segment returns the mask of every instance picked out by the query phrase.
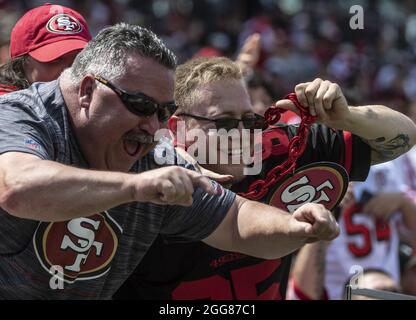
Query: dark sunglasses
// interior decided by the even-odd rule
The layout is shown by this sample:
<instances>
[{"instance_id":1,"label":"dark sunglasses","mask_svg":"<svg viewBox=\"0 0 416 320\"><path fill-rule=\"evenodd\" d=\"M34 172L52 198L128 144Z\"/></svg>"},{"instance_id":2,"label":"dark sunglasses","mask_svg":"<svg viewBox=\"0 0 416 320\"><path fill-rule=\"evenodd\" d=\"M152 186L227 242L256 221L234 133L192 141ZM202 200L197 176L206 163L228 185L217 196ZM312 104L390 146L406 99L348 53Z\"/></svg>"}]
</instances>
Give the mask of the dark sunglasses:
<instances>
[{"instance_id":1,"label":"dark sunglasses","mask_svg":"<svg viewBox=\"0 0 416 320\"><path fill-rule=\"evenodd\" d=\"M107 80L99 76L94 76L95 80L103 84L114 91L118 96L121 100L127 109L134 114L140 116L150 116L156 113L160 122L166 122L173 114L177 109L175 102L169 102L162 104L157 103L154 99L140 92L132 94L125 91L117 87Z\"/></svg>"},{"instance_id":2,"label":"dark sunglasses","mask_svg":"<svg viewBox=\"0 0 416 320\"><path fill-rule=\"evenodd\" d=\"M213 119L191 114L185 113L181 113L176 116L185 116L193 118L197 120L207 121L214 122L217 130L224 129L228 131L238 128L240 122L242 122L245 129L251 129L249 130L259 129L264 130L267 126L265 120L265 118L257 114L252 115L248 116L243 116L242 119L237 119L228 117L216 119Z\"/></svg>"}]
</instances>

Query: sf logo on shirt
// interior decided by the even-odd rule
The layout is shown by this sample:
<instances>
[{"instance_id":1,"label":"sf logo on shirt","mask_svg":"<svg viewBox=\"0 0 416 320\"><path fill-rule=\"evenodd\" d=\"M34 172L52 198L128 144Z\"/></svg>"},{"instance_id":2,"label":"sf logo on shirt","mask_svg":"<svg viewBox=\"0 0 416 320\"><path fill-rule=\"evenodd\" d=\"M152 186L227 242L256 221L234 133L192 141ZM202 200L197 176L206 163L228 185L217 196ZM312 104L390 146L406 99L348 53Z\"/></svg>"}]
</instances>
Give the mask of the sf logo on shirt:
<instances>
[{"instance_id":1,"label":"sf logo on shirt","mask_svg":"<svg viewBox=\"0 0 416 320\"><path fill-rule=\"evenodd\" d=\"M320 162L305 166L295 171L295 173L287 178L276 187L271 193L268 203L273 206L292 212L304 204L309 203L320 203L330 210L337 206L345 194L348 184L348 176L344 168L334 163L326 162Z\"/></svg>"},{"instance_id":2,"label":"sf logo on shirt","mask_svg":"<svg viewBox=\"0 0 416 320\"><path fill-rule=\"evenodd\" d=\"M121 227L115 222L107 212L105 212L86 218L79 218L64 222L46 223L40 223L34 236L34 246L36 255L44 269L49 272L52 266L62 266L63 274L63 280L68 283L72 283L81 280L88 280L98 278L106 273L110 268L111 262L114 256L118 246L118 240L122 231Z\"/></svg>"}]
</instances>

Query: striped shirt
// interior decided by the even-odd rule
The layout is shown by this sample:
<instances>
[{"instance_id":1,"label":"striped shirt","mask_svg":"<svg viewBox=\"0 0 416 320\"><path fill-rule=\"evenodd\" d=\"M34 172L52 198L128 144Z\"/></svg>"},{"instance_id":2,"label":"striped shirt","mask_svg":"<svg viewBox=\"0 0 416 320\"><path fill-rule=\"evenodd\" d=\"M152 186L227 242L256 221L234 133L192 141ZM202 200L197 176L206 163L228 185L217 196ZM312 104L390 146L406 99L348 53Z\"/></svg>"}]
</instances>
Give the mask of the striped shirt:
<instances>
[{"instance_id":1,"label":"striped shirt","mask_svg":"<svg viewBox=\"0 0 416 320\"><path fill-rule=\"evenodd\" d=\"M220 223L234 201L235 194L222 188L222 194L214 197L197 188L193 195L194 200L192 207L164 206L147 203L127 203L89 217L74 219L70 221L49 223L17 218L0 209L0 298L13 299L109 299L127 278L141 260L159 233L167 242L186 241L198 241L210 235ZM87 169L87 164L80 150L71 127L66 106L57 80L49 83L35 83L30 88L5 95L0 98L0 154L8 152L21 152L35 155L42 159ZM164 149L175 159L179 158L173 147L165 140L151 152L136 163L130 171L137 173L161 167L157 160L158 148ZM183 166L193 169L186 162Z\"/></svg>"}]
</instances>

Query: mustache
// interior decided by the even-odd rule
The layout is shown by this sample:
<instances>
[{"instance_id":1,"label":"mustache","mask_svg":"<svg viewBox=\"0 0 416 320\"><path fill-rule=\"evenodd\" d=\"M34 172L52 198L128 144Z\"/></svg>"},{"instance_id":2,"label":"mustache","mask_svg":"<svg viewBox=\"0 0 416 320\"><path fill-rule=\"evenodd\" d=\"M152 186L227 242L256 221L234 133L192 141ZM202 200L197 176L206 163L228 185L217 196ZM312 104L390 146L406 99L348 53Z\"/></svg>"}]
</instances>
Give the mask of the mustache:
<instances>
[{"instance_id":1,"label":"mustache","mask_svg":"<svg viewBox=\"0 0 416 320\"><path fill-rule=\"evenodd\" d=\"M157 142L152 135L140 130L141 131L131 131L127 133L124 137L124 139L136 141L143 144L151 144Z\"/></svg>"}]
</instances>

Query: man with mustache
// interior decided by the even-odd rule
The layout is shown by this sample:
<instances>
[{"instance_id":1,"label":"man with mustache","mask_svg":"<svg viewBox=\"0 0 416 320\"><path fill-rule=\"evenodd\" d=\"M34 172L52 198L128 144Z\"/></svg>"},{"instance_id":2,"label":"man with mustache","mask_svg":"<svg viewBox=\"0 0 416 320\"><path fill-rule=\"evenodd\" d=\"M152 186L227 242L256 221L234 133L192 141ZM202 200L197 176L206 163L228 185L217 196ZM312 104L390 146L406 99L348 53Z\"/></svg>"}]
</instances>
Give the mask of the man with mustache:
<instances>
[{"instance_id":1,"label":"man with mustache","mask_svg":"<svg viewBox=\"0 0 416 320\"><path fill-rule=\"evenodd\" d=\"M167 244L159 236L135 272L117 294L115 298L144 299L283 299L285 294L291 259L290 255L281 259L267 260L211 248L202 242L194 243ZM328 161L340 164L347 170L351 180L365 180L370 164L391 160L410 149L414 123L404 115L383 106L350 107L338 85L318 79L309 83L299 84L295 89L298 100L305 106L309 106L310 113L317 118L318 125L312 126L304 154L297 160L297 168L321 161ZM180 146L178 123L183 121L187 130L199 129L209 137L212 129L262 129L254 113L241 72L236 64L227 58L200 58L189 61L177 68L176 75L175 98L179 108L169 122L169 127L177 140L178 147L185 149L190 148L194 142L191 136ZM245 165L243 161L232 163L232 157L241 156L243 147L234 150L229 144L226 150L218 143L207 149L207 160L211 153L227 153L229 164L211 163L200 164L201 172L219 178L223 185L236 192L246 192L250 184L259 179L264 179L271 170L288 158L288 142L297 132L298 126L281 125L270 127L263 132L263 170L259 175L247 177L244 173ZM273 189L257 200L273 205L277 204ZM288 99L276 102L278 107L298 112L297 108ZM298 206L306 194L299 191ZM256 211L256 217L262 217L263 211ZM295 187L285 191L296 193ZM316 200L321 192L316 192Z\"/></svg>"},{"instance_id":2,"label":"man with mustache","mask_svg":"<svg viewBox=\"0 0 416 320\"><path fill-rule=\"evenodd\" d=\"M153 137L177 108L174 102L174 74L176 58L157 36L145 28L122 23L104 29L81 51L70 68L65 70L56 81L34 84L27 89L4 95L0 100L0 297L10 299L110 299L138 264L159 233L168 241L203 241L211 246L266 258L279 258L297 249L305 243L325 239L330 240L338 235L338 226L328 211L321 205L308 204L297 209L292 216L282 210L244 199L225 189L193 170L192 165L182 161L182 166L163 166L159 164L160 149L179 162L173 147L164 142L154 149ZM258 210L263 213L261 217L254 215Z\"/></svg>"}]
</instances>

